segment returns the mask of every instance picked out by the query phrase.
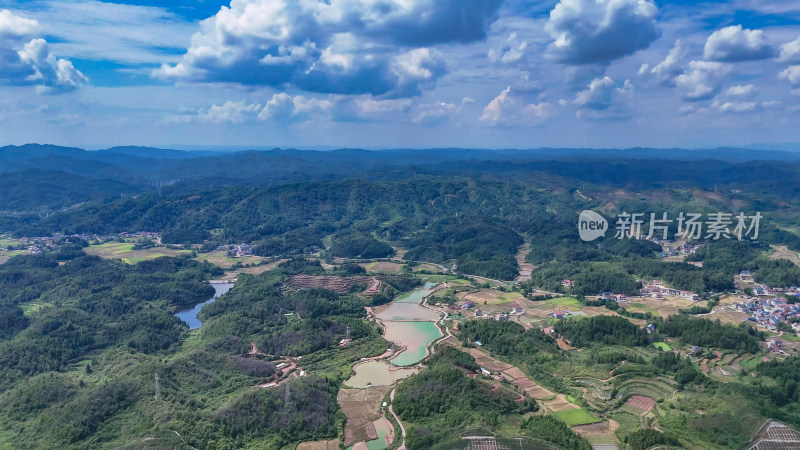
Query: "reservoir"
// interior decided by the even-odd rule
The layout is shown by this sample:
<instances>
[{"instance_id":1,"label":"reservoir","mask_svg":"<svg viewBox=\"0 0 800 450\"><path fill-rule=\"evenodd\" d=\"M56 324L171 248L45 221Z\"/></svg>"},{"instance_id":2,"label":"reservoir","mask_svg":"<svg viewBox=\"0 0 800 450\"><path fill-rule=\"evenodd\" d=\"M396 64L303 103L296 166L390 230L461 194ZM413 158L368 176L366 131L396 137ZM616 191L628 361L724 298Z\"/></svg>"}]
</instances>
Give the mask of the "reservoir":
<instances>
[{"instance_id":1,"label":"reservoir","mask_svg":"<svg viewBox=\"0 0 800 450\"><path fill-rule=\"evenodd\" d=\"M386 322L386 330L384 338L403 346L407 349L389 362L399 366L409 366L415 364L425 358L427 351L427 346L442 335L434 322Z\"/></svg>"},{"instance_id":2,"label":"reservoir","mask_svg":"<svg viewBox=\"0 0 800 450\"><path fill-rule=\"evenodd\" d=\"M355 375L345 382L345 386L356 388L366 388L370 386L384 386L391 385L402 379L417 373L420 369L412 368L392 368L388 362L384 361L371 361L354 366Z\"/></svg>"},{"instance_id":3,"label":"reservoir","mask_svg":"<svg viewBox=\"0 0 800 450\"><path fill-rule=\"evenodd\" d=\"M203 323L196 317L203 306L214 302L219 297L229 291L234 285L233 283L213 283L212 285L215 290L214 296L210 299L192 306L183 307L176 309L175 316L188 324L190 329L197 329L201 327Z\"/></svg>"},{"instance_id":4,"label":"reservoir","mask_svg":"<svg viewBox=\"0 0 800 450\"><path fill-rule=\"evenodd\" d=\"M430 294L436 283L426 283L423 287L396 298L393 303L376 311L375 316L383 322L385 330L384 338L406 349L390 361L395 366L409 366L417 363L425 357L427 346L442 335L434 322L440 318L440 314L424 307L420 304L424 298Z\"/></svg>"}]
</instances>

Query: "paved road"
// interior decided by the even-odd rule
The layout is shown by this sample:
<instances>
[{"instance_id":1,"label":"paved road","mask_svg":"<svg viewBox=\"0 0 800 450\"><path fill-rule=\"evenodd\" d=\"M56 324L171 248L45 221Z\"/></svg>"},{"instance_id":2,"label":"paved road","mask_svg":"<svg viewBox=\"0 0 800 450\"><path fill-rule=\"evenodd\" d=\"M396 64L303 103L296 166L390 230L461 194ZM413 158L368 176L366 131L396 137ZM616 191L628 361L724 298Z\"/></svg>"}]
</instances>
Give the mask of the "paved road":
<instances>
[{"instance_id":1,"label":"paved road","mask_svg":"<svg viewBox=\"0 0 800 450\"><path fill-rule=\"evenodd\" d=\"M397 450L406 450L405 444L406 432L402 423L399 418L395 413L392 405L394 400L395 394L396 389L393 389L390 394L390 404L388 409L395 419L399 425L401 430L402 440L401 446Z\"/></svg>"}]
</instances>

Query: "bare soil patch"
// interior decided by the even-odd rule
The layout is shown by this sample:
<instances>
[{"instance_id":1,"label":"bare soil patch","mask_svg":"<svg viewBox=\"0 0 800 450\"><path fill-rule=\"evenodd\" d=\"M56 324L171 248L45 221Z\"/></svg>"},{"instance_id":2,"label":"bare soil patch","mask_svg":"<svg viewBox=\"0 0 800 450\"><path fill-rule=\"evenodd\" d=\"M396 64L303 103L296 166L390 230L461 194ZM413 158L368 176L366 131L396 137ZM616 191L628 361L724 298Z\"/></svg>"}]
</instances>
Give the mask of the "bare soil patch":
<instances>
[{"instance_id":1,"label":"bare soil patch","mask_svg":"<svg viewBox=\"0 0 800 450\"><path fill-rule=\"evenodd\" d=\"M597 423L584 425L580 425L572 427L572 430L576 432L582 436L591 435L602 435L607 434L611 431L610 426L608 421L603 421Z\"/></svg>"},{"instance_id":2,"label":"bare soil patch","mask_svg":"<svg viewBox=\"0 0 800 450\"><path fill-rule=\"evenodd\" d=\"M791 251L785 246L777 246L773 245L771 246L774 251L770 256L771 259L786 259L791 261L796 265L800 266L800 257L797 252Z\"/></svg>"},{"instance_id":3,"label":"bare soil patch","mask_svg":"<svg viewBox=\"0 0 800 450\"><path fill-rule=\"evenodd\" d=\"M336 439L325 441L318 441L301 443L297 445L296 450L339 450L339 441Z\"/></svg>"},{"instance_id":4,"label":"bare soil patch","mask_svg":"<svg viewBox=\"0 0 800 450\"><path fill-rule=\"evenodd\" d=\"M548 409L553 412L564 411L574 409L579 409L579 406L572 403L567 400L565 394L557 394L556 397L550 400L542 401L542 404Z\"/></svg>"},{"instance_id":5,"label":"bare soil patch","mask_svg":"<svg viewBox=\"0 0 800 450\"><path fill-rule=\"evenodd\" d=\"M349 291L355 284L366 284L367 288L361 293L365 295L373 295L379 293L382 288L382 283L377 278L368 276L348 277L324 276L314 276L301 274L291 278L288 284L291 289L298 290L309 288L318 288L327 289L339 293L344 293Z\"/></svg>"},{"instance_id":6,"label":"bare soil patch","mask_svg":"<svg viewBox=\"0 0 800 450\"><path fill-rule=\"evenodd\" d=\"M626 405L627 405L646 411L651 411L655 403L655 400L649 397L635 395L631 397L626 401Z\"/></svg>"},{"instance_id":7,"label":"bare soil patch","mask_svg":"<svg viewBox=\"0 0 800 450\"><path fill-rule=\"evenodd\" d=\"M376 263L367 263L359 264L366 268L368 272L377 272L396 273L400 272L400 271L403 266L402 264L390 262L380 262Z\"/></svg>"},{"instance_id":8,"label":"bare soil patch","mask_svg":"<svg viewBox=\"0 0 800 450\"><path fill-rule=\"evenodd\" d=\"M377 433L372 422L381 417L380 409L384 396L392 390L392 386L376 386L371 388L361 389L341 389L336 399L347 419L345 429L345 445L349 446L355 443L376 439Z\"/></svg>"},{"instance_id":9,"label":"bare soil patch","mask_svg":"<svg viewBox=\"0 0 800 450\"><path fill-rule=\"evenodd\" d=\"M515 258L517 263L519 267L519 274L515 280L518 281L529 281L531 278L532 271L537 267L526 261L526 256L530 253L531 249L530 243L526 243L520 247L518 252Z\"/></svg>"},{"instance_id":10,"label":"bare soil patch","mask_svg":"<svg viewBox=\"0 0 800 450\"><path fill-rule=\"evenodd\" d=\"M515 367L510 367L510 368L503 371L503 373L507 375L513 379L523 378L526 376L519 368Z\"/></svg>"}]
</instances>

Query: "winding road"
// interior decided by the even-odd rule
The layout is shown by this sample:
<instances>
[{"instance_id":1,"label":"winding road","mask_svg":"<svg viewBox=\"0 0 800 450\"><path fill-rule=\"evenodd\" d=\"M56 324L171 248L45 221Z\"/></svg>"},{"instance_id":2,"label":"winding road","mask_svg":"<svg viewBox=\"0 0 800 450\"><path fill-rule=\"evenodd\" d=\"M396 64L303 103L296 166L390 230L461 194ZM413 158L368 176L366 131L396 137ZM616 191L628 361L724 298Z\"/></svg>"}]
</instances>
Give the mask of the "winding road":
<instances>
[{"instance_id":1,"label":"winding road","mask_svg":"<svg viewBox=\"0 0 800 450\"><path fill-rule=\"evenodd\" d=\"M406 431L402 423L399 418L395 413L393 409L393 403L396 389L393 389L390 394L390 403L388 407L389 411L397 422L401 430L401 434L402 438L401 444L398 450L406 450L405 443L406 435Z\"/></svg>"}]
</instances>

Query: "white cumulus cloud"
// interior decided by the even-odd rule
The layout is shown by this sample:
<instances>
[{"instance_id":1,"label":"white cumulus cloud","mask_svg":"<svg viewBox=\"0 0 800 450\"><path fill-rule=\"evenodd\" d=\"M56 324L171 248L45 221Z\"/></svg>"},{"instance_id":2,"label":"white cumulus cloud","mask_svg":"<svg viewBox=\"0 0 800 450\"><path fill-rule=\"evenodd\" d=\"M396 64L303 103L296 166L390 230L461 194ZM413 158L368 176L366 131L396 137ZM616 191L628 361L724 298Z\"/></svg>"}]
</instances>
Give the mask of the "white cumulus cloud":
<instances>
[{"instance_id":1,"label":"white cumulus cloud","mask_svg":"<svg viewBox=\"0 0 800 450\"><path fill-rule=\"evenodd\" d=\"M40 27L37 21L21 17L11 13L9 10L0 10L0 39L5 38L16 38L30 36L39 31Z\"/></svg>"},{"instance_id":2,"label":"white cumulus cloud","mask_svg":"<svg viewBox=\"0 0 800 450\"><path fill-rule=\"evenodd\" d=\"M718 101L714 101L711 106L721 112L738 113L750 112L755 110L757 106L757 102L734 102L728 101L722 102Z\"/></svg>"},{"instance_id":3,"label":"white cumulus cloud","mask_svg":"<svg viewBox=\"0 0 800 450\"><path fill-rule=\"evenodd\" d=\"M757 88L752 84L748 84L746 85L739 85L733 86L726 90L726 94L730 96L745 97L749 96L757 92Z\"/></svg>"},{"instance_id":4,"label":"white cumulus cloud","mask_svg":"<svg viewBox=\"0 0 800 450\"><path fill-rule=\"evenodd\" d=\"M690 101L698 101L707 100L713 97L719 92L721 83L722 83L731 70L730 65L718 62L700 61L691 61L687 70L676 78L676 84L683 92L683 99Z\"/></svg>"},{"instance_id":5,"label":"white cumulus cloud","mask_svg":"<svg viewBox=\"0 0 800 450\"><path fill-rule=\"evenodd\" d=\"M549 49L551 53L558 61L570 64L605 64L647 47L660 36L655 19L658 10L655 4L648 0L561 0L551 12L546 29L554 40Z\"/></svg>"},{"instance_id":6,"label":"white cumulus cloud","mask_svg":"<svg viewBox=\"0 0 800 450\"><path fill-rule=\"evenodd\" d=\"M326 1L268 0L232 0L229 7L224 7L214 16L202 22L186 53L178 64L163 66L154 72L155 76L176 81L217 82L272 86L293 85L305 91L326 93L401 97L418 95L424 87L433 85L446 71L442 56L431 47L439 44L473 42L484 38L488 26L496 17L501 0L332 0Z\"/></svg>"},{"instance_id":7,"label":"white cumulus cloud","mask_svg":"<svg viewBox=\"0 0 800 450\"><path fill-rule=\"evenodd\" d=\"M312 113L330 110L334 105L333 101L326 99L322 99L308 98L302 95L292 96L285 93L279 93L274 95L265 105L259 114L258 118L262 120L273 119L296 120L306 119Z\"/></svg>"},{"instance_id":8,"label":"white cumulus cloud","mask_svg":"<svg viewBox=\"0 0 800 450\"><path fill-rule=\"evenodd\" d=\"M491 62L508 64L515 63L521 60L525 54L528 48L528 42L519 40L517 35L514 31L508 38L501 47L489 49L488 57Z\"/></svg>"},{"instance_id":9,"label":"white cumulus cloud","mask_svg":"<svg viewBox=\"0 0 800 450\"><path fill-rule=\"evenodd\" d=\"M585 90L577 92L574 103L582 108L599 111L603 111L608 109L614 105L616 99L629 96L633 93L633 84L627 79L622 86L618 88L612 78L607 76L602 78L598 78L591 81Z\"/></svg>"},{"instance_id":10,"label":"white cumulus cloud","mask_svg":"<svg viewBox=\"0 0 800 450\"><path fill-rule=\"evenodd\" d=\"M534 103L526 103L523 98L516 95L509 86L496 97L484 108L483 113L479 120L489 126L501 126L526 127L540 125L552 116L554 111L554 106L546 102Z\"/></svg>"},{"instance_id":11,"label":"white cumulus cloud","mask_svg":"<svg viewBox=\"0 0 800 450\"><path fill-rule=\"evenodd\" d=\"M38 92L52 94L68 92L88 83L88 79L79 71L72 64L69 60L57 58L51 51L47 42L40 38L34 38L24 42L38 31L40 27L37 21L18 16L7 10L0 10L0 81L13 85L27 85L36 86Z\"/></svg>"},{"instance_id":12,"label":"white cumulus cloud","mask_svg":"<svg viewBox=\"0 0 800 450\"><path fill-rule=\"evenodd\" d=\"M711 61L724 62L734 62L764 59L773 56L774 51L767 41L763 31L759 30L744 29L740 24L723 28L712 33L706 41L704 49L704 59Z\"/></svg>"},{"instance_id":13,"label":"white cumulus cloud","mask_svg":"<svg viewBox=\"0 0 800 450\"><path fill-rule=\"evenodd\" d=\"M778 58L780 62L789 63L800 63L800 36L794 40L781 45Z\"/></svg>"},{"instance_id":14,"label":"white cumulus cloud","mask_svg":"<svg viewBox=\"0 0 800 450\"><path fill-rule=\"evenodd\" d=\"M649 71L656 79L660 83L666 85L673 85L675 79L682 71L680 64L687 53L685 46L682 40L677 40L673 48L668 53L664 60L660 62Z\"/></svg>"},{"instance_id":15,"label":"white cumulus cloud","mask_svg":"<svg viewBox=\"0 0 800 450\"><path fill-rule=\"evenodd\" d=\"M779 74L779 78L787 80L794 85L800 85L800 65L794 65L788 67Z\"/></svg>"}]
</instances>

